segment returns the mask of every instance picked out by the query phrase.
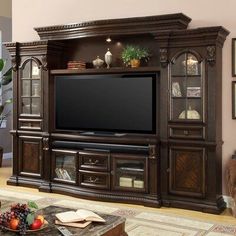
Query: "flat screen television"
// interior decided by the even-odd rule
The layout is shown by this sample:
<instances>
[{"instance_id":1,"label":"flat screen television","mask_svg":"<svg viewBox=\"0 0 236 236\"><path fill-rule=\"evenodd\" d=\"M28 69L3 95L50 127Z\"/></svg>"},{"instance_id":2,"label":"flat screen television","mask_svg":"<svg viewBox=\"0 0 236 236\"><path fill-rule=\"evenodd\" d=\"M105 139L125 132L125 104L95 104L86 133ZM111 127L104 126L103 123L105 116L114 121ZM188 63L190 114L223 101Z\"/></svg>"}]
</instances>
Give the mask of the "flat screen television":
<instances>
[{"instance_id":1,"label":"flat screen television","mask_svg":"<svg viewBox=\"0 0 236 236\"><path fill-rule=\"evenodd\" d=\"M149 75L147 74L137 75L106 74L108 75L59 75L55 76L55 128L61 130L69 130L102 132L143 133L155 133L156 125L156 75Z\"/></svg>"}]
</instances>

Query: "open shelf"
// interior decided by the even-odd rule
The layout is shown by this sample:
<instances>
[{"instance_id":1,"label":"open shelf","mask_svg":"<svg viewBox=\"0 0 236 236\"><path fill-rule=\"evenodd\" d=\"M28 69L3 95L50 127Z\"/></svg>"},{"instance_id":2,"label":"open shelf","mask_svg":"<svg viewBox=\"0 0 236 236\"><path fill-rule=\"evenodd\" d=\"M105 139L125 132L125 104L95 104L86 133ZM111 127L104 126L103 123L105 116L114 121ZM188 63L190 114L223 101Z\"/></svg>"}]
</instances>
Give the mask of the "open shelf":
<instances>
[{"instance_id":1,"label":"open shelf","mask_svg":"<svg viewBox=\"0 0 236 236\"><path fill-rule=\"evenodd\" d=\"M50 71L52 75L71 74L100 74L119 73L124 73L147 72L156 72L160 71L160 67L152 66L154 67L141 67L137 68L121 67L114 67L109 69L105 68L101 68L97 69L93 68L85 69L60 69L52 70Z\"/></svg>"}]
</instances>

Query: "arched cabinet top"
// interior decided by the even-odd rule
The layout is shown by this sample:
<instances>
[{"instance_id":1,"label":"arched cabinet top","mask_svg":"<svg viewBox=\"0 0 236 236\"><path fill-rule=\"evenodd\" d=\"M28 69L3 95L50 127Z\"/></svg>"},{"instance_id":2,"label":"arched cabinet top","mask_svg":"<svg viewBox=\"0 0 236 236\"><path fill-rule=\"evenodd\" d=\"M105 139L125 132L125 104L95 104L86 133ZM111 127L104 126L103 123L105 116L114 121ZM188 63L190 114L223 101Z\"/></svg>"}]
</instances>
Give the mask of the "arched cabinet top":
<instances>
[{"instance_id":1,"label":"arched cabinet top","mask_svg":"<svg viewBox=\"0 0 236 236\"><path fill-rule=\"evenodd\" d=\"M21 69L23 69L27 63L32 63L32 61L35 62L39 69L41 68L42 64L40 60L38 58L34 57L31 57L27 58L23 61L19 67Z\"/></svg>"},{"instance_id":2,"label":"arched cabinet top","mask_svg":"<svg viewBox=\"0 0 236 236\"><path fill-rule=\"evenodd\" d=\"M198 63L201 63L203 59L203 58L199 53L194 50L190 49L183 49L185 50L181 50L176 53L171 59L170 61L173 65L179 57L184 54L188 54L192 55L197 59Z\"/></svg>"}]
</instances>

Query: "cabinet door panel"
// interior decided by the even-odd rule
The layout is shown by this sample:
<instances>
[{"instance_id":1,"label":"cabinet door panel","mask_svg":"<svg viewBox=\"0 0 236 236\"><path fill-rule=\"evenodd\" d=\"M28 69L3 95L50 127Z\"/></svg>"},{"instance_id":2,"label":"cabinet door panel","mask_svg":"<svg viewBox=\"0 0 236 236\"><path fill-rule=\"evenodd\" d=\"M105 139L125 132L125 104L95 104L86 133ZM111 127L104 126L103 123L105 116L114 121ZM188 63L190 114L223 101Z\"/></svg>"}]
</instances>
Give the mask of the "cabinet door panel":
<instances>
[{"instance_id":1,"label":"cabinet door panel","mask_svg":"<svg viewBox=\"0 0 236 236\"><path fill-rule=\"evenodd\" d=\"M204 148L198 148L176 147L170 147L169 159L170 167L169 172L170 170L169 181L169 192L173 194L179 195L183 195L195 197L204 197L205 193L205 152Z\"/></svg>"},{"instance_id":2,"label":"cabinet door panel","mask_svg":"<svg viewBox=\"0 0 236 236\"><path fill-rule=\"evenodd\" d=\"M42 149L42 138L38 137L26 137L20 136L22 137L19 137L20 142L19 145L19 168L20 174L25 175L36 176L40 177L41 175L41 169Z\"/></svg>"}]
</instances>

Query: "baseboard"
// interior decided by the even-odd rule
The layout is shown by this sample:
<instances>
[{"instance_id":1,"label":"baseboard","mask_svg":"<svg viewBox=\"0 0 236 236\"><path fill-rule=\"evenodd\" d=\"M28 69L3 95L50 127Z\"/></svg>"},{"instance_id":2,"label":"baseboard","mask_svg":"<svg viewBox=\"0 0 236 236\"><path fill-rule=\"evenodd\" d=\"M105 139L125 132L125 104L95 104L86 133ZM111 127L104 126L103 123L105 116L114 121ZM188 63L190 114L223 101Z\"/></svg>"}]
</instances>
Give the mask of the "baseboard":
<instances>
[{"instance_id":1,"label":"baseboard","mask_svg":"<svg viewBox=\"0 0 236 236\"><path fill-rule=\"evenodd\" d=\"M12 152L8 153L4 153L3 155L3 159L11 159L12 157Z\"/></svg>"},{"instance_id":2,"label":"baseboard","mask_svg":"<svg viewBox=\"0 0 236 236\"><path fill-rule=\"evenodd\" d=\"M232 208L234 204L234 202L233 198L229 196L223 195L223 198L226 204L227 209L228 208Z\"/></svg>"}]
</instances>

